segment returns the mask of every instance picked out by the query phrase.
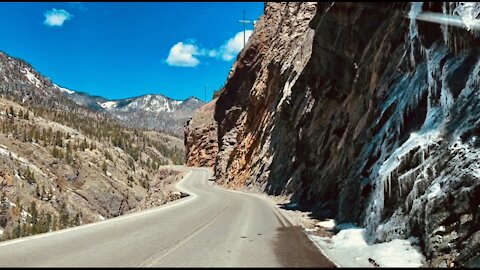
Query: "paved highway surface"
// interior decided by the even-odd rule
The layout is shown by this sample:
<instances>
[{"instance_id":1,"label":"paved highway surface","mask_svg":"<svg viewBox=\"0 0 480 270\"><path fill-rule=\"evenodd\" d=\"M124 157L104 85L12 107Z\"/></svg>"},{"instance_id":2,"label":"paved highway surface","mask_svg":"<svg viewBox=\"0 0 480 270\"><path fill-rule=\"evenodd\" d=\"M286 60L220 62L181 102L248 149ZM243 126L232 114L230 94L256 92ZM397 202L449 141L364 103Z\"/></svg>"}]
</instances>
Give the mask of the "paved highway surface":
<instances>
[{"instance_id":1,"label":"paved highway surface","mask_svg":"<svg viewBox=\"0 0 480 270\"><path fill-rule=\"evenodd\" d=\"M208 180L211 172L207 169L189 168L186 177L178 184L178 188L191 195L159 207L69 229L7 241L0 243L0 266L109 266L116 267L125 266L142 267L185 266L189 267L202 266L218 267L225 266L252 267L256 266L281 267L334 267L332 263L326 259L302 231L299 227L293 226L276 208L273 204L260 196L226 190L218 187Z\"/></svg>"}]
</instances>

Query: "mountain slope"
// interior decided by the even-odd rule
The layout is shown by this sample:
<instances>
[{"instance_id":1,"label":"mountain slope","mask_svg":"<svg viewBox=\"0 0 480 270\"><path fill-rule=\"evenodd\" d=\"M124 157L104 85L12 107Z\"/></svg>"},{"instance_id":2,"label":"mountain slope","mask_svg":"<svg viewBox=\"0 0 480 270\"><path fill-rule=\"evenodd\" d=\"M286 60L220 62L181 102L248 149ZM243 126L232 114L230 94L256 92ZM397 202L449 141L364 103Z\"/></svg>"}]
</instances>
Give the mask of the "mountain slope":
<instances>
[{"instance_id":1,"label":"mountain slope","mask_svg":"<svg viewBox=\"0 0 480 270\"><path fill-rule=\"evenodd\" d=\"M177 135L182 134L184 126L187 120L191 118L194 112L204 104L204 102L192 97L183 101L173 100L162 95L144 95L142 96L133 98L107 101L100 104L102 108L115 117L132 126L149 129L167 131Z\"/></svg>"},{"instance_id":2,"label":"mountain slope","mask_svg":"<svg viewBox=\"0 0 480 270\"><path fill-rule=\"evenodd\" d=\"M169 192L162 189L164 180L170 182L177 177L178 172L160 169L163 164L184 164L184 147L182 141L177 138L154 131L149 131L127 127L103 111L97 111L77 104L65 96L78 93L57 85L37 72L27 63L0 53L0 137L0 239L5 240L64 228L117 216L129 212L164 203L169 200ZM107 101L97 97L97 101Z\"/></svg>"},{"instance_id":3,"label":"mountain slope","mask_svg":"<svg viewBox=\"0 0 480 270\"><path fill-rule=\"evenodd\" d=\"M194 97L191 97L185 100L174 100L159 94L149 94L131 98L114 100L110 100L97 96L93 96L83 93L71 91L73 92L64 92L64 94L78 104L100 112L105 112L132 127L163 131L179 136L183 131L183 127L187 120L191 118L194 112L204 104L204 102Z\"/></svg>"},{"instance_id":4,"label":"mountain slope","mask_svg":"<svg viewBox=\"0 0 480 270\"><path fill-rule=\"evenodd\" d=\"M95 111L102 111L103 109L100 104L101 104L108 101L108 100L102 97L98 96L93 96L86 93L75 91L70 90L68 91L64 91L64 95L65 95L77 104L83 106Z\"/></svg>"},{"instance_id":5,"label":"mountain slope","mask_svg":"<svg viewBox=\"0 0 480 270\"><path fill-rule=\"evenodd\" d=\"M50 107L54 107L64 109L76 110L80 109L79 106L64 96L64 90L50 81L50 80L42 76L27 63L23 60L11 57L0 51L0 94L13 100L27 104L35 104Z\"/></svg>"},{"instance_id":6,"label":"mountain slope","mask_svg":"<svg viewBox=\"0 0 480 270\"><path fill-rule=\"evenodd\" d=\"M109 115L132 127L163 131L181 138L184 124L192 117L193 113L205 103L197 98L191 97L184 100L174 100L159 94L152 94L126 99L111 100L98 96L93 96L86 93L71 90L57 85L41 75L26 62L20 59L13 58L0 51L0 94L21 103L41 105L48 107L74 111L89 115L100 114Z\"/></svg>"},{"instance_id":7,"label":"mountain slope","mask_svg":"<svg viewBox=\"0 0 480 270\"><path fill-rule=\"evenodd\" d=\"M160 166L165 164L182 163L183 154L180 140L163 134L127 129L112 121L105 119L101 121L65 111L60 111L36 107L25 107L5 99L0 99L0 155L1 167L0 184L2 192L2 207L0 211L0 228L4 240L95 221L117 216L136 208L147 196Z\"/></svg>"}]
</instances>

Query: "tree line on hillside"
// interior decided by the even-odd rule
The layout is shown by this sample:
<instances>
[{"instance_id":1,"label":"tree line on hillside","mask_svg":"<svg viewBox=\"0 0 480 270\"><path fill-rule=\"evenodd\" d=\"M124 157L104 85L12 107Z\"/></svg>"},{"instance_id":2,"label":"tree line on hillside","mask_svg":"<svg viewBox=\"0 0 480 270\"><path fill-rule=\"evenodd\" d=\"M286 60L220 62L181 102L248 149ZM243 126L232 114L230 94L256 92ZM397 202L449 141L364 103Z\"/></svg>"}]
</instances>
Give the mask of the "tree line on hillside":
<instances>
[{"instance_id":1,"label":"tree line on hillside","mask_svg":"<svg viewBox=\"0 0 480 270\"><path fill-rule=\"evenodd\" d=\"M5 110L6 119L0 119L0 132L7 134L12 134L13 137L24 142L30 142L41 143L44 147L51 146L53 156L57 158L66 158L69 163L73 161L73 152L79 150L83 151L88 148L92 150L96 148L94 140L121 148L126 153L132 157L134 161L138 161L142 152L149 155L151 166L158 168L158 166L167 164L167 161L156 155L151 151L144 151L148 148L152 148L159 152L163 157L171 160L175 164L184 164L184 151L175 146L170 147L165 143L155 140L150 139L142 130L127 128L113 121L105 119L98 119L82 116L72 113L63 111L49 110L39 107L33 107L29 108L35 116L39 116L64 125L80 131L87 137L93 139L91 141L75 139L75 134L54 130L51 127L47 128L38 127L27 120L32 117L30 112L26 110L19 110L16 112L11 106Z\"/></svg>"}]
</instances>

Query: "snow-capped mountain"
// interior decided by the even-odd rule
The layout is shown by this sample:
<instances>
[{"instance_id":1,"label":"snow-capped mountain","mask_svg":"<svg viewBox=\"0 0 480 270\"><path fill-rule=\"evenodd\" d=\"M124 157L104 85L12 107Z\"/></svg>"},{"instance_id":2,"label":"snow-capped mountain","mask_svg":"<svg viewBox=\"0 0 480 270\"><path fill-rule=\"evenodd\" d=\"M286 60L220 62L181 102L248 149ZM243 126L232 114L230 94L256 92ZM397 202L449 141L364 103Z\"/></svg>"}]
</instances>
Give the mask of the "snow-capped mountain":
<instances>
[{"instance_id":1,"label":"snow-capped mountain","mask_svg":"<svg viewBox=\"0 0 480 270\"><path fill-rule=\"evenodd\" d=\"M119 119L128 124L137 127L166 131L171 132L177 135L182 135L184 125L192 116L194 112L204 104L204 102L194 97L191 97L185 100L174 100L159 94L155 95L149 94L138 97L116 100L110 100L105 102L97 103L100 107Z\"/></svg>"},{"instance_id":2,"label":"snow-capped mountain","mask_svg":"<svg viewBox=\"0 0 480 270\"><path fill-rule=\"evenodd\" d=\"M175 100L159 94L150 94L126 99L110 100L103 97L90 95L86 93L69 89L56 84L36 71L31 65L24 61L0 52L0 94L21 103L33 105L40 105L49 108L54 108L93 114L106 114L120 120L130 126L163 131L179 136L183 136L183 127L187 120L191 118L196 110L202 106L204 102L194 97L183 100Z\"/></svg>"},{"instance_id":3,"label":"snow-capped mountain","mask_svg":"<svg viewBox=\"0 0 480 270\"><path fill-rule=\"evenodd\" d=\"M196 103L201 104L204 103L195 97L191 97L185 101L181 100L174 100L159 94L158 95L150 94L139 96L139 97L117 100L108 101L104 102L96 102L104 109L110 111L115 111L130 112L139 110L143 110L154 113L163 112L171 113L179 110L183 110L196 109Z\"/></svg>"},{"instance_id":4,"label":"snow-capped mountain","mask_svg":"<svg viewBox=\"0 0 480 270\"><path fill-rule=\"evenodd\" d=\"M182 135L183 127L187 120L191 118L194 112L205 103L194 96L184 100L175 100L164 96L160 94L150 94L126 99L110 100L97 96L91 96L84 93L72 91L72 93L66 91L62 92L78 104L94 110L106 112L127 124L136 127L165 131L177 135Z\"/></svg>"}]
</instances>

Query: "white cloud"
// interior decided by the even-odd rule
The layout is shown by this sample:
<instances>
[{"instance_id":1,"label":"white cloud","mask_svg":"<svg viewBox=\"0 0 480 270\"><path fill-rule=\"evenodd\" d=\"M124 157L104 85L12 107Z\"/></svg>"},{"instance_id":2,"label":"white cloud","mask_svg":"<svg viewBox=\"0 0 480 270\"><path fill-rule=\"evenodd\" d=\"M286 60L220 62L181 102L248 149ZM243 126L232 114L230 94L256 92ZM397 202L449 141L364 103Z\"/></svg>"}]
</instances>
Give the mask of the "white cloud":
<instances>
[{"instance_id":1,"label":"white cloud","mask_svg":"<svg viewBox=\"0 0 480 270\"><path fill-rule=\"evenodd\" d=\"M244 35L243 31L237 33L234 37L229 39L220 49L220 54L223 60L228 61L232 60L243 48L244 44ZM245 40L248 41L248 40L251 35L253 31L251 30L246 30L245 33Z\"/></svg>"},{"instance_id":2,"label":"white cloud","mask_svg":"<svg viewBox=\"0 0 480 270\"><path fill-rule=\"evenodd\" d=\"M65 23L64 22L73 18L73 15L62 9L58 10L54 8L51 10L44 12L45 18L44 24L48 26L61 26Z\"/></svg>"},{"instance_id":3,"label":"white cloud","mask_svg":"<svg viewBox=\"0 0 480 270\"><path fill-rule=\"evenodd\" d=\"M202 54L199 49L197 45L180 42L177 42L170 50L170 52L166 60L167 63L172 66L187 67L193 67L197 66L200 62L195 56Z\"/></svg>"},{"instance_id":4,"label":"white cloud","mask_svg":"<svg viewBox=\"0 0 480 270\"><path fill-rule=\"evenodd\" d=\"M181 42L176 43L170 50L169 54L166 61L170 66L189 67L194 67L200 64L199 56L215 58L220 58L226 61L230 61L244 48L244 34L242 30L233 37L228 40L221 46L217 49L211 49L202 48L195 44L195 40L191 39L187 40L185 43ZM245 30L245 37L247 42L253 31L251 30Z\"/></svg>"}]
</instances>

